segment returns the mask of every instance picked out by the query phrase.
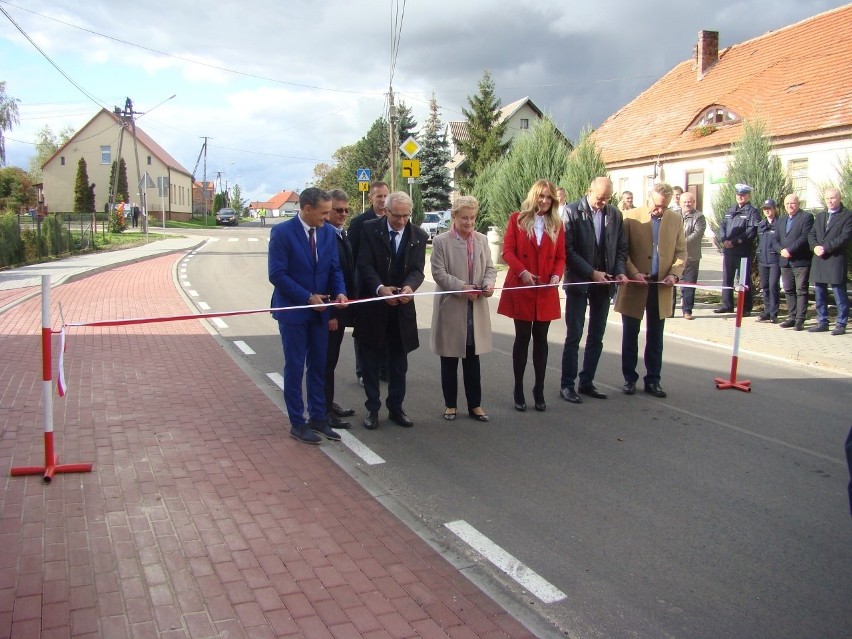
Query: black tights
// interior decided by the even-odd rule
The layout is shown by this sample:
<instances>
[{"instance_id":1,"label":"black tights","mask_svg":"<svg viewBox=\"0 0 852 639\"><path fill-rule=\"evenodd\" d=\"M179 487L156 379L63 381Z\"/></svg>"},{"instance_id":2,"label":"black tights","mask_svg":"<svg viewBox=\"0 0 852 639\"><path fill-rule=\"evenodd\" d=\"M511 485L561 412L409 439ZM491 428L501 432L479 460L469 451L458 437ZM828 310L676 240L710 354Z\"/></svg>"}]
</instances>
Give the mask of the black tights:
<instances>
[{"instance_id":1,"label":"black tights","mask_svg":"<svg viewBox=\"0 0 852 639\"><path fill-rule=\"evenodd\" d=\"M548 355L548 346L547 337L550 321L528 321L514 320L515 330L515 340L512 353L514 378L514 392L517 400L523 398L523 380L528 357L530 338L533 342L533 357L534 379L533 395L536 401L543 401L544 380Z\"/></svg>"}]
</instances>

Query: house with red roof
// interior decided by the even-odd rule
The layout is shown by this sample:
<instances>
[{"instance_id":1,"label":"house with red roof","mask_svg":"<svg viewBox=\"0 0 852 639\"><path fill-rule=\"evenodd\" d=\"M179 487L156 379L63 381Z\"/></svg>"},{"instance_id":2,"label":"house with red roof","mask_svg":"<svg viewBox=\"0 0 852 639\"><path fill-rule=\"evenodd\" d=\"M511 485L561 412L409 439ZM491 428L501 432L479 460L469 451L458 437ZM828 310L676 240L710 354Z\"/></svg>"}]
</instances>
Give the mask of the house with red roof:
<instances>
[{"instance_id":1,"label":"house with red roof","mask_svg":"<svg viewBox=\"0 0 852 639\"><path fill-rule=\"evenodd\" d=\"M250 209L255 212L260 208L266 208L268 217L294 217L299 211L299 196L297 192L292 190L284 190L272 196L268 201L254 201L249 204Z\"/></svg>"},{"instance_id":2,"label":"house with red roof","mask_svg":"<svg viewBox=\"0 0 852 639\"><path fill-rule=\"evenodd\" d=\"M837 167L852 149L852 85L848 78L852 63L852 5L846 5L744 42L719 49L719 32L701 31L692 58L683 61L635 99L607 119L593 134L618 192L632 190L637 204L645 201L654 183L660 180L695 193L699 209L711 216L713 195L724 181L731 145L741 139L745 119L761 119L771 137L773 151L780 158L805 209L821 207L821 185L837 181Z\"/></svg>"},{"instance_id":3,"label":"house with red roof","mask_svg":"<svg viewBox=\"0 0 852 639\"><path fill-rule=\"evenodd\" d=\"M168 219L187 220L192 214L193 184L192 175L150 136L137 126L135 145L130 124L111 111L102 109L50 157L42 166L45 202L51 212L73 212L75 182L80 158L85 158L89 183L95 183L96 210L103 211L110 197L110 175L113 162L119 160L119 153L125 161L131 202L141 205L143 191L147 197L148 213L154 218L161 219L164 211Z\"/></svg>"}]
</instances>

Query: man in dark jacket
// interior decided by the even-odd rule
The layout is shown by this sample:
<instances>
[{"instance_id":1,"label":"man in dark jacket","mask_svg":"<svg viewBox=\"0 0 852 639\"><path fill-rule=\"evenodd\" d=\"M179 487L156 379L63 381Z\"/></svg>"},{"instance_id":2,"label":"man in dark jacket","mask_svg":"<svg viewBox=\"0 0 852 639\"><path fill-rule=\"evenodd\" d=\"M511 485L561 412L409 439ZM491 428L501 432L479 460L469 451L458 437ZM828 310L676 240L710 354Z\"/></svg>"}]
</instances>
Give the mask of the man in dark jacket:
<instances>
[{"instance_id":1,"label":"man in dark jacket","mask_svg":"<svg viewBox=\"0 0 852 639\"><path fill-rule=\"evenodd\" d=\"M389 187L385 182L377 181L371 183L369 192L370 208L351 219L348 229L349 240L353 255L353 261L357 267L362 227L365 222L385 216L387 212L386 201L389 194ZM364 386L363 375L363 355L357 337L354 341L354 348L356 371L356 376L360 385ZM383 372L386 376L386 366L383 366Z\"/></svg>"},{"instance_id":2,"label":"man in dark jacket","mask_svg":"<svg viewBox=\"0 0 852 639\"><path fill-rule=\"evenodd\" d=\"M350 408L343 408L334 401L335 391L335 382L334 377L346 326L352 326L353 307L335 308L331 309L328 321L328 347L325 372L325 395L327 419L330 426L337 429L348 429L352 425L341 418L354 415L354 410ZM339 188L329 191L333 204L327 221L335 230L337 247L347 298L355 298L355 271L352 251L344 225L346 218L350 211L348 194Z\"/></svg>"},{"instance_id":3,"label":"man in dark jacket","mask_svg":"<svg viewBox=\"0 0 852 639\"><path fill-rule=\"evenodd\" d=\"M780 247L779 256L779 263L788 312L786 320L779 325L783 328L795 327L796 332L803 330L808 303L808 291L811 263L811 253L807 238L813 225L813 216L809 213L799 210L799 197L795 194L789 194L783 202L788 215L778 222L777 233Z\"/></svg>"},{"instance_id":4,"label":"man in dark jacket","mask_svg":"<svg viewBox=\"0 0 852 639\"><path fill-rule=\"evenodd\" d=\"M756 321L776 323L779 306L780 283L780 271L779 258L780 246L777 233L777 206L774 199L769 198L764 203L761 208L765 218L759 222L757 231L758 235L758 260L760 283L765 308Z\"/></svg>"},{"instance_id":5,"label":"man in dark jacket","mask_svg":"<svg viewBox=\"0 0 852 639\"><path fill-rule=\"evenodd\" d=\"M402 409L406 390L407 354L419 347L415 304L409 295L417 290L424 280L425 252L428 234L410 221L413 205L411 198L404 192L396 192L389 195L387 201L388 212L386 217L368 221L363 226L357 264L357 285L360 296L390 297L385 301L377 301L356 305L354 335L361 345L364 364L363 373L367 415L364 421L365 428L373 430L379 426L378 410L381 406L379 382L379 369L386 353L389 365L389 380L386 404L389 411L389 419L404 427L411 427L413 422Z\"/></svg>"},{"instance_id":6,"label":"man in dark jacket","mask_svg":"<svg viewBox=\"0 0 852 639\"><path fill-rule=\"evenodd\" d=\"M603 347L602 343L612 296L615 291L615 283L626 283L625 262L627 255L627 241L624 234L622 212L608 203L613 193L613 184L607 177L598 177L591 183L587 196L566 206L565 223L566 263L564 278L566 297L565 317L567 332L562 355L561 398L575 404L583 403L574 387L577 376L579 346L584 326L587 304L589 309L589 326L584 352L583 370L579 374L578 392L599 399L607 397L594 386L594 377ZM593 285L571 283L596 281Z\"/></svg>"},{"instance_id":7,"label":"man in dark jacket","mask_svg":"<svg viewBox=\"0 0 852 639\"><path fill-rule=\"evenodd\" d=\"M814 284L818 324L808 330L812 332L824 332L828 330L828 286L831 285L834 298L837 308L837 320L832 335L844 335L849 315L849 304L847 288L847 269L846 250L852 239L852 213L843 206L838 188L830 188L825 193L826 210L817 214L809 235L809 243L814 255L811 268L811 278Z\"/></svg>"},{"instance_id":8,"label":"man in dark jacket","mask_svg":"<svg viewBox=\"0 0 852 639\"><path fill-rule=\"evenodd\" d=\"M740 273L739 282L746 285L744 316L749 316L753 307L753 285L751 277L751 266L760 215L757 209L750 203L752 187L747 184L735 184L736 202L726 213L720 227L719 238L723 251L723 281L722 302L720 308L714 309L714 313L730 313L735 311L733 290L735 273L740 270L741 260L747 258L745 273Z\"/></svg>"}]
</instances>

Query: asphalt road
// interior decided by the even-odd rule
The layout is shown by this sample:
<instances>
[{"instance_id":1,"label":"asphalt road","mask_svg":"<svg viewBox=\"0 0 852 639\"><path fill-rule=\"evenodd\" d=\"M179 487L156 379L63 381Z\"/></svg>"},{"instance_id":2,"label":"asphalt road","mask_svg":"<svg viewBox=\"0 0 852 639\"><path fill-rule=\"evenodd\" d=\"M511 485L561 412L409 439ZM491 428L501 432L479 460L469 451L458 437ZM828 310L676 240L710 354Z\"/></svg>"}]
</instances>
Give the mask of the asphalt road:
<instances>
[{"instance_id":1,"label":"asphalt road","mask_svg":"<svg viewBox=\"0 0 852 639\"><path fill-rule=\"evenodd\" d=\"M611 397L570 406L557 396L564 324L551 324L546 413L530 410L523 414L512 410L511 321L492 312L495 351L482 357L484 406L492 421L483 425L467 418L462 396L456 422L443 421L438 359L428 349L431 300L417 301L421 346L410 358L406 410L417 426L405 430L385 420L377 431L362 429L364 391L356 384L351 342L347 336L338 370L338 402L358 409L352 434L385 462L370 466L348 451L353 463L418 518L435 541L464 556L490 576L497 590L512 592L522 604L536 609L570 637L847 637L852 623L852 525L846 493L847 473L843 452L852 396L849 379L752 357L741 366L739 377L752 379L754 392L716 391L712 378L729 370L728 353L667 337L662 383L670 396L663 401L640 393L630 398L620 393L620 316L613 311L596 383ZM218 240L206 244L185 266L184 286L214 311L267 307L271 291L266 275L267 229L246 225L204 232ZM276 324L267 314L227 318L218 331L228 342L243 341L255 354L232 351L264 376L282 372L282 354ZM546 604L490 564L446 528L448 521L467 523L563 593L566 598Z\"/></svg>"}]
</instances>

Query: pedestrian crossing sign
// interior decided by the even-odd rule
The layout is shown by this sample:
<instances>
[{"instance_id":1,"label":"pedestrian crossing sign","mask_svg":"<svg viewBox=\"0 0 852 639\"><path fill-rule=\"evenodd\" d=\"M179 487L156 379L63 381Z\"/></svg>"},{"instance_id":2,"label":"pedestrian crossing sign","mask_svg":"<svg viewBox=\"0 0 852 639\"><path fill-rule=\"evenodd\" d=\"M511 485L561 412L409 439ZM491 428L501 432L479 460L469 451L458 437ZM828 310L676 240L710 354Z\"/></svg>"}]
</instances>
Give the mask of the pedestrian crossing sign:
<instances>
[{"instance_id":1,"label":"pedestrian crossing sign","mask_svg":"<svg viewBox=\"0 0 852 639\"><path fill-rule=\"evenodd\" d=\"M356 171L356 178L358 182L371 182L371 170L366 168L358 168Z\"/></svg>"}]
</instances>

